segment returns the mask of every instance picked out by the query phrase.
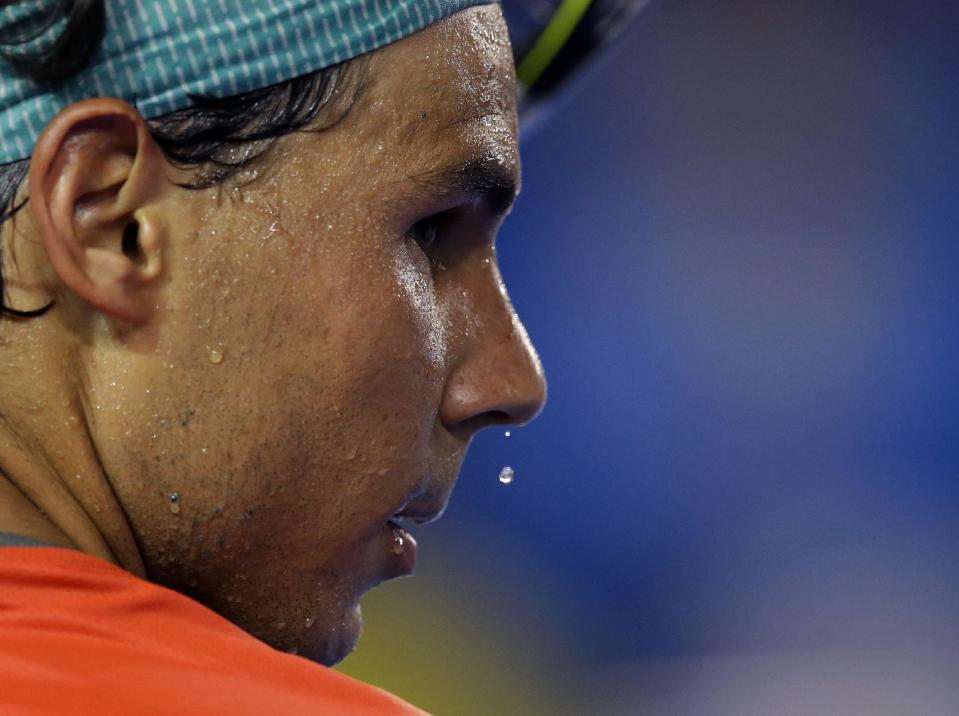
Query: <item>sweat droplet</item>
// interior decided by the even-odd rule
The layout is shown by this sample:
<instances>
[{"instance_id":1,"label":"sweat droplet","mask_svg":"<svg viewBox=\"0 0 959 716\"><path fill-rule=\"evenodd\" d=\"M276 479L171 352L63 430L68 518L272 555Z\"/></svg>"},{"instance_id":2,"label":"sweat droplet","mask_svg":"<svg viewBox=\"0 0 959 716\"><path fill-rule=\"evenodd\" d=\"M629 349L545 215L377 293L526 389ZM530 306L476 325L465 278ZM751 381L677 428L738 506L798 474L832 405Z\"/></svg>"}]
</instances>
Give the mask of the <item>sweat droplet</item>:
<instances>
[{"instance_id":1,"label":"sweat droplet","mask_svg":"<svg viewBox=\"0 0 959 716\"><path fill-rule=\"evenodd\" d=\"M499 481L503 484L509 484L513 481L514 477L514 470L509 466L504 466L499 475Z\"/></svg>"},{"instance_id":2,"label":"sweat droplet","mask_svg":"<svg viewBox=\"0 0 959 716\"><path fill-rule=\"evenodd\" d=\"M223 353L219 350L213 348L210 352L209 357L210 362L214 364L220 364L223 360Z\"/></svg>"},{"instance_id":3,"label":"sweat droplet","mask_svg":"<svg viewBox=\"0 0 959 716\"><path fill-rule=\"evenodd\" d=\"M170 505L170 509L173 514L179 514L180 510L180 496L178 492L174 492L169 495Z\"/></svg>"},{"instance_id":4,"label":"sweat droplet","mask_svg":"<svg viewBox=\"0 0 959 716\"><path fill-rule=\"evenodd\" d=\"M305 624L306 628L310 628L314 623L315 621L315 617L310 616L305 619Z\"/></svg>"},{"instance_id":5,"label":"sweat droplet","mask_svg":"<svg viewBox=\"0 0 959 716\"><path fill-rule=\"evenodd\" d=\"M393 554L398 555L402 555L405 550L405 543L403 537L396 535L394 538L394 544L392 550Z\"/></svg>"}]
</instances>

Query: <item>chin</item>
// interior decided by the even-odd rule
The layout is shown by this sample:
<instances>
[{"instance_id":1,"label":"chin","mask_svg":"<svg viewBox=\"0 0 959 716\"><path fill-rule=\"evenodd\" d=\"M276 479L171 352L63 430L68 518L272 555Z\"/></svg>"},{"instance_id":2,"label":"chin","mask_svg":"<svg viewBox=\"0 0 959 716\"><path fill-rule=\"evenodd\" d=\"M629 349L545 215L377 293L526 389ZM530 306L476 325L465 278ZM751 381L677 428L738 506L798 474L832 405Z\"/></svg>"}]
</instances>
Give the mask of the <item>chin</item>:
<instances>
[{"instance_id":1,"label":"chin","mask_svg":"<svg viewBox=\"0 0 959 716\"><path fill-rule=\"evenodd\" d=\"M303 634L302 646L296 650L298 654L310 660L325 666L334 666L342 661L351 654L359 639L362 629L362 617L360 606L356 605L336 623L328 626L325 631L320 623L315 624Z\"/></svg>"}]
</instances>

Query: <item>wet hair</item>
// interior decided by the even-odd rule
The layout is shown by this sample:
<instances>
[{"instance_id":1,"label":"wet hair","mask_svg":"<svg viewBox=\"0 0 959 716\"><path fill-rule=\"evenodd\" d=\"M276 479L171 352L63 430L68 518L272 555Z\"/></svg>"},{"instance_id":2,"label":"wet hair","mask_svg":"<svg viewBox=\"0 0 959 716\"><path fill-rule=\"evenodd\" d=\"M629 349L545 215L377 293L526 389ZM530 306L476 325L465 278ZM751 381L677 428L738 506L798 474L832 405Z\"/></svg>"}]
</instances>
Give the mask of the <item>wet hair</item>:
<instances>
[{"instance_id":1,"label":"wet hair","mask_svg":"<svg viewBox=\"0 0 959 716\"><path fill-rule=\"evenodd\" d=\"M215 187L263 157L277 138L296 131L322 131L335 125L347 115L360 91L365 61L355 59L294 79L231 97L191 96L192 106L148 121L153 138L164 151L170 162L179 167L196 169L191 179L179 186L194 190ZM102 42L105 29L105 0L61 0L31 32L15 37L0 37L0 61L6 61L20 74L40 83L53 83L66 80L85 67ZM29 158L0 165L0 227L27 203L28 198L15 205L16 195L29 171ZM33 53L24 52L23 46L65 17L66 22L56 41L48 47ZM26 318L44 314L53 304L34 310L19 310L7 305L0 254L0 316ZM1 8L36 0L0 0Z\"/></svg>"}]
</instances>

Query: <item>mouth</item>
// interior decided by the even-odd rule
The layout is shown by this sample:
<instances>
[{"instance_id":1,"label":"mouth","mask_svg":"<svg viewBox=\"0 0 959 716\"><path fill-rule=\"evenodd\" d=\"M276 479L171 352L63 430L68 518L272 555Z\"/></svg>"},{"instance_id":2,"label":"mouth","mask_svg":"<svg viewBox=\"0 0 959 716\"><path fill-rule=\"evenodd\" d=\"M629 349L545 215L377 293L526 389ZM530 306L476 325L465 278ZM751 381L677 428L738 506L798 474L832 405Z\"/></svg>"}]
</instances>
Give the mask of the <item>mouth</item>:
<instances>
[{"instance_id":1,"label":"mouth","mask_svg":"<svg viewBox=\"0 0 959 716\"><path fill-rule=\"evenodd\" d=\"M388 553L388 561L391 567L392 576L396 577L414 574L418 546L416 541L403 524L403 518L395 517L386 522L385 546Z\"/></svg>"},{"instance_id":2,"label":"mouth","mask_svg":"<svg viewBox=\"0 0 959 716\"><path fill-rule=\"evenodd\" d=\"M410 532L411 525L424 525L439 519L445 510L446 506L446 500L439 503L419 503L415 502L407 503L386 522L386 539L389 557L395 576L411 575L415 570L416 557L418 548L417 541Z\"/></svg>"},{"instance_id":3,"label":"mouth","mask_svg":"<svg viewBox=\"0 0 959 716\"><path fill-rule=\"evenodd\" d=\"M445 511L446 507L446 500L439 502L427 502L413 501L406 504L399 510L394 515L392 519L398 522L411 523L418 525L423 525L431 523L439 519Z\"/></svg>"}]
</instances>

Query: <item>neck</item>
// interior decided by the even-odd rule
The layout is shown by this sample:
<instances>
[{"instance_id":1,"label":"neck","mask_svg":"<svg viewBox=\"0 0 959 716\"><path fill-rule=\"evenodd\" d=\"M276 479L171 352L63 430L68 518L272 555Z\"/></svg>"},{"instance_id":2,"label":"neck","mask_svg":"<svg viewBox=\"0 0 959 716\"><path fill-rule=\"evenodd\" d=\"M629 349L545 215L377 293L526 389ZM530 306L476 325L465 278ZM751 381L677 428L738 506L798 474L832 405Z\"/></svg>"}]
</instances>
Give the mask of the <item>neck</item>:
<instances>
[{"instance_id":1,"label":"neck","mask_svg":"<svg viewBox=\"0 0 959 716\"><path fill-rule=\"evenodd\" d=\"M16 485L4 475L0 475L0 531L39 541L54 546L76 548L75 544L52 522L43 514L37 506L18 489Z\"/></svg>"},{"instance_id":2,"label":"neck","mask_svg":"<svg viewBox=\"0 0 959 716\"><path fill-rule=\"evenodd\" d=\"M118 565L140 576L145 576L144 565L128 522L99 460L80 401L75 398L68 381L49 366L13 366L4 378L14 375L30 375L30 400L0 400L0 531L27 537L53 545L76 549Z\"/></svg>"}]
</instances>

